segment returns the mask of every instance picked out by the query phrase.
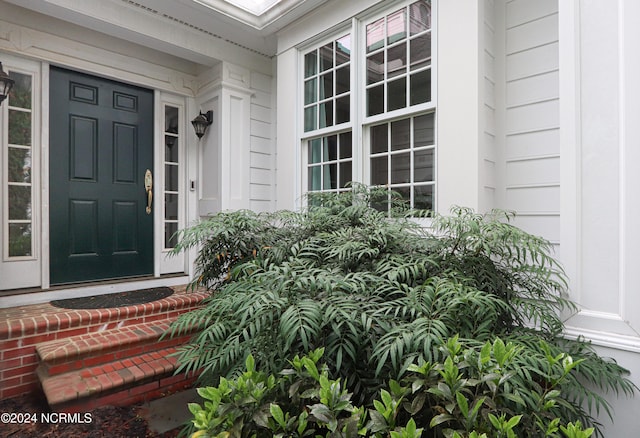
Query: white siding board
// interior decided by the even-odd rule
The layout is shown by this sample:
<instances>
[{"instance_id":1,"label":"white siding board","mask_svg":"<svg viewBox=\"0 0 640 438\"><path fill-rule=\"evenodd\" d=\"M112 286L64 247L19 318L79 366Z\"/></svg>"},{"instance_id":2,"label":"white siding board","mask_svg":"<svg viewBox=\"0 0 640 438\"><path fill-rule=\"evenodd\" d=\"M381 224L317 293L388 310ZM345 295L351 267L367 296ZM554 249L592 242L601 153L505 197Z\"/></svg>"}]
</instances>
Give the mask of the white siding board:
<instances>
[{"instance_id":1,"label":"white siding board","mask_svg":"<svg viewBox=\"0 0 640 438\"><path fill-rule=\"evenodd\" d=\"M524 132L550 128L558 127L559 121L559 104L558 100L552 100L518 107L508 108L506 112L507 133L513 133Z\"/></svg>"},{"instance_id":2,"label":"white siding board","mask_svg":"<svg viewBox=\"0 0 640 438\"><path fill-rule=\"evenodd\" d=\"M271 155L265 154L254 152L250 152L250 164L252 168L271 169Z\"/></svg>"},{"instance_id":3,"label":"white siding board","mask_svg":"<svg viewBox=\"0 0 640 438\"><path fill-rule=\"evenodd\" d=\"M506 14L507 28L509 28L527 23L533 19L539 18L548 15L553 14L558 12L558 0L537 0L533 1L529 0L515 0L517 1L508 2L506 6Z\"/></svg>"},{"instance_id":4,"label":"white siding board","mask_svg":"<svg viewBox=\"0 0 640 438\"><path fill-rule=\"evenodd\" d=\"M254 136L252 136L250 140L251 144L251 151L266 154L270 154L272 150L272 144L270 138L266 138Z\"/></svg>"},{"instance_id":5,"label":"white siding board","mask_svg":"<svg viewBox=\"0 0 640 438\"><path fill-rule=\"evenodd\" d=\"M266 91L257 90L253 90L254 92L252 98L252 103L265 107L271 107L271 93Z\"/></svg>"},{"instance_id":6,"label":"white siding board","mask_svg":"<svg viewBox=\"0 0 640 438\"><path fill-rule=\"evenodd\" d=\"M485 118L485 132L489 133L490 134L495 134L495 110L490 106L486 104L485 104L484 108Z\"/></svg>"},{"instance_id":7,"label":"white siding board","mask_svg":"<svg viewBox=\"0 0 640 438\"><path fill-rule=\"evenodd\" d=\"M495 15L494 13L495 9L495 5L494 0L484 0L485 5L485 11L487 11L487 13L485 13L485 23L490 27L495 30Z\"/></svg>"},{"instance_id":8,"label":"white siding board","mask_svg":"<svg viewBox=\"0 0 640 438\"><path fill-rule=\"evenodd\" d=\"M271 92L272 81L272 77L258 72L252 71L250 78L251 88L254 90L259 90L267 93Z\"/></svg>"},{"instance_id":9,"label":"white siding board","mask_svg":"<svg viewBox=\"0 0 640 438\"><path fill-rule=\"evenodd\" d=\"M261 213L268 212L272 211L271 205L271 201L255 200L251 200L250 203L250 209L255 212Z\"/></svg>"},{"instance_id":10,"label":"white siding board","mask_svg":"<svg viewBox=\"0 0 640 438\"><path fill-rule=\"evenodd\" d=\"M272 117L271 110L269 108L254 104L251 104L250 114L252 119L255 120L267 123L271 123Z\"/></svg>"},{"instance_id":11,"label":"white siding board","mask_svg":"<svg viewBox=\"0 0 640 438\"><path fill-rule=\"evenodd\" d=\"M482 191L483 200L485 205L491 206L495 206L496 205L496 201L495 196L496 189L491 187L484 187Z\"/></svg>"},{"instance_id":12,"label":"white siding board","mask_svg":"<svg viewBox=\"0 0 640 438\"><path fill-rule=\"evenodd\" d=\"M494 31L490 26L485 23L484 27L485 49L491 53L493 53L495 45L495 35Z\"/></svg>"},{"instance_id":13,"label":"white siding board","mask_svg":"<svg viewBox=\"0 0 640 438\"><path fill-rule=\"evenodd\" d=\"M266 169L251 168L250 173L250 179L253 184L266 185L271 184L271 171Z\"/></svg>"},{"instance_id":14,"label":"white siding board","mask_svg":"<svg viewBox=\"0 0 640 438\"><path fill-rule=\"evenodd\" d=\"M483 134L484 141L483 144L484 148L483 150L483 154L488 161L497 162L498 158L495 135L486 130Z\"/></svg>"},{"instance_id":15,"label":"white siding board","mask_svg":"<svg viewBox=\"0 0 640 438\"><path fill-rule=\"evenodd\" d=\"M274 115L272 111L272 76L257 72L252 72L250 78L252 93L250 109L250 152L249 156L250 168L250 177L249 204L251 209L255 211L272 211L275 193L273 185L275 168L273 170L273 125Z\"/></svg>"},{"instance_id":16,"label":"white siding board","mask_svg":"<svg viewBox=\"0 0 640 438\"><path fill-rule=\"evenodd\" d=\"M506 189L506 208L512 210L529 213L533 212L538 213L559 213L560 209L560 185L537 187L527 187Z\"/></svg>"},{"instance_id":17,"label":"white siding board","mask_svg":"<svg viewBox=\"0 0 640 438\"><path fill-rule=\"evenodd\" d=\"M521 161L507 162L506 169L506 185L507 189L514 186L533 186L547 184L558 184L560 179L560 157L533 159Z\"/></svg>"},{"instance_id":18,"label":"white siding board","mask_svg":"<svg viewBox=\"0 0 640 438\"><path fill-rule=\"evenodd\" d=\"M481 49L482 59L482 70L483 78L480 91L484 103L480 109L482 113L481 138L479 156L479 187L478 194L480 211L488 211L495 207L496 169L495 159L496 108L495 86L496 76L496 61L497 45L495 23L496 6L494 0L484 0L483 5L483 27L484 37Z\"/></svg>"},{"instance_id":19,"label":"white siding board","mask_svg":"<svg viewBox=\"0 0 640 438\"><path fill-rule=\"evenodd\" d=\"M552 242L559 242L560 238L560 216L555 214L543 215L545 214L537 215L517 214L511 223L514 225L533 235L540 236Z\"/></svg>"},{"instance_id":20,"label":"white siding board","mask_svg":"<svg viewBox=\"0 0 640 438\"><path fill-rule=\"evenodd\" d=\"M496 185L495 177L496 169L495 171L496 163L490 160L486 159L483 162L483 168L484 176L483 174L484 183L484 187L492 188L495 189Z\"/></svg>"},{"instance_id":21,"label":"white siding board","mask_svg":"<svg viewBox=\"0 0 640 438\"><path fill-rule=\"evenodd\" d=\"M485 105L492 109L496 109L495 94L495 86L492 80L485 76L484 81L484 97Z\"/></svg>"},{"instance_id":22,"label":"white siding board","mask_svg":"<svg viewBox=\"0 0 640 438\"><path fill-rule=\"evenodd\" d=\"M515 0L505 3L505 67L504 97L505 101L504 124L504 207L518 212L514 224L533 234L542 236L553 242L560 242L560 204L559 91L558 81L559 49L558 0Z\"/></svg>"},{"instance_id":23,"label":"white siding board","mask_svg":"<svg viewBox=\"0 0 640 438\"><path fill-rule=\"evenodd\" d=\"M547 45L541 46L507 56L506 63L506 79L509 81L535 75L558 70L558 43L553 43Z\"/></svg>"},{"instance_id":24,"label":"white siding board","mask_svg":"<svg viewBox=\"0 0 640 438\"><path fill-rule=\"evenodd\" d=\"M271 136L271 123L262 122L257 120L251 120L251 134L256 137L267 138L268 140Z\"/></svg>"},{"instance_id":25,"label":"white siding board","mask_svg":"<svg viewBox=\"0 0 640 438\"><path fill-rule=\"evenodd\" d=\"M548 99L558 98L559 92L559 73L558 70L509 82L508 81L506 90L507 100L506 104L509 107L517 105L522 105Z\"/></svg>"},{"instance_id":26,"label":"white siding board","mask_svg":"<svg viewBox=\"0 0 640 438\"><path fill-rule=\"evenodd\" d=\"M558 154L560 150L559 140L560 136L559 128L555 128L533 132L523 133L519 134L507 135L505 141L505 157L507 160L517 158L536 156L544 156L554 154Z\"/></svg>"},{"instance_id":27,"label":"white siding board","mask_svg":"<svg viewBox=\"0 0 640 438\"><path fill-rule=\"evenodd\" d=\"M495 57L488 51L484 51L484 69L485 77L493 83L495 83Z\"/></svg>"},{"instance_id":28,"label":"white siding board","mask_svg":"<svg viewBox=\"0 0 640 438\"><path fill-rule=\"evenodd\" d=\"M252 201L258 200L269 201L272 195L272 189L270 185L252 184L250 191L250 196Z\"/></svg>"},{"instance_id":29,"label":"white siding board","mask_svg":"<svg viewBox=\"0 0 640 438\"><path fill-rule=\"evenodd\" d=\"M511 54L536 47L546 45L558 41L558 15L554 14L507 30L506 50L507 54Z\"/></svg>"}]
</instances>

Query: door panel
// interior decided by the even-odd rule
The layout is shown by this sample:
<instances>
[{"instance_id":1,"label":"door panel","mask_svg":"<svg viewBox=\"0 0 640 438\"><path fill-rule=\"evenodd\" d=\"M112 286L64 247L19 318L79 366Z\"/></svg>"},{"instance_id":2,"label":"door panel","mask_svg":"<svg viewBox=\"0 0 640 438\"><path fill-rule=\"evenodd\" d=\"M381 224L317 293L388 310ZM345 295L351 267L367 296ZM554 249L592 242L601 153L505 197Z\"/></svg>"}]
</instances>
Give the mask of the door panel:
<instances>
[{"instance_id":1,"label":"door panel","mask_svg":"<svg viewBox=\"0 0 640 438\"><path fill-rule=\"evenodd\" d=\"M145 212L147 196L144 187L144 174L147 169L153 169L153 91L58 68L51 68L50 87L51 110L50 115L50 234L51 284L58 284L153 274L153 215Z\"/></svg>"}]
</instances>

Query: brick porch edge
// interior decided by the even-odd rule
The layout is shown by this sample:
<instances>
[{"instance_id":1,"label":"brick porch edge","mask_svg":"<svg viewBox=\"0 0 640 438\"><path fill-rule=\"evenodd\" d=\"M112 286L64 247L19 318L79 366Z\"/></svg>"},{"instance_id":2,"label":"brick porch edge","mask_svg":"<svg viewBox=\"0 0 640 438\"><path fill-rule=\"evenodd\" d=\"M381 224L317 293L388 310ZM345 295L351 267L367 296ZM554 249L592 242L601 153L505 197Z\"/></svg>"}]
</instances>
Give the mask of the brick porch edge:
<instances>
[{"instance_id":1,"label":"brick porch edge","mask_svg":"<svg viewBox=\"0 0 640 438\"><path fill-rule=\"evenodd\" d=\"M95 332L155 321L171 319L198 306L210 293L202 291L186 292L185 286L173 288L175 293L169 297L149 303L117 308L82 310L71 310L57 308L47 303L13 308L0 309L0 395L2 399L16 397L39 389L40 384L36 372L38 361L35 344Z\"/></svg>"}]
</instances>

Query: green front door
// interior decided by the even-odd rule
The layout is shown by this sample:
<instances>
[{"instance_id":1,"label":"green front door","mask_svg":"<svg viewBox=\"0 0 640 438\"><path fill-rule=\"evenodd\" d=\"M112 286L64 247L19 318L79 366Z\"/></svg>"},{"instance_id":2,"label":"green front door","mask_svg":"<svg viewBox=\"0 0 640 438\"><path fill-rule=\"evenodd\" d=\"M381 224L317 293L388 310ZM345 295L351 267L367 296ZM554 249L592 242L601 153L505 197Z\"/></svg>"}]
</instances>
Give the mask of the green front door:
<instances>
[{"instance_id":1,"label":"green front door","mask_svg":"<svg viewBox=\"0 0 640 438\"><path fill-rule=\"evenodd\" d=\"M146 209L149 199L145 190L145 171L153 169L153 91L58 68L50 68L50 284L60 284L146 275L153 274L153 214L147 213Z\"/></svg>"}]
</instances>

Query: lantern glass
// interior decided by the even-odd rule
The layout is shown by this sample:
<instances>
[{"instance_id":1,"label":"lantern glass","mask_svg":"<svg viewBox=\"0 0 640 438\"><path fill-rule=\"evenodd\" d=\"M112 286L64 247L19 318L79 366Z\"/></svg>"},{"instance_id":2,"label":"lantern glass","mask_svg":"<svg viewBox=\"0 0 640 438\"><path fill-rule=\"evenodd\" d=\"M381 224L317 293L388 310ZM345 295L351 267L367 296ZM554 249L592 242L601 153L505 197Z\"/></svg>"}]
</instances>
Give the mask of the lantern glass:
<instances>
[{"instance_id":1,"label":"lantern glass","mask_svg":"<svg viewBox=\"0 0 640 438\"><path fill-rule=\"evenodd\" d=\"M196 134L200 139L204 135L208 127L208 126L212 124L212 118L213 112L209 110L206 114L200 113L192 122Z\"/></svg>"}]
</instances>

